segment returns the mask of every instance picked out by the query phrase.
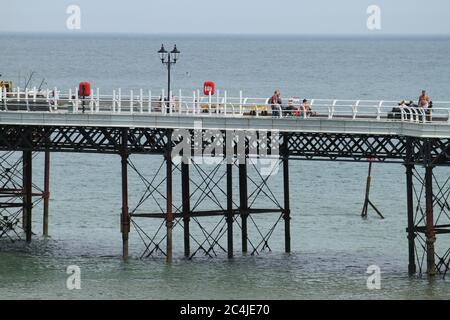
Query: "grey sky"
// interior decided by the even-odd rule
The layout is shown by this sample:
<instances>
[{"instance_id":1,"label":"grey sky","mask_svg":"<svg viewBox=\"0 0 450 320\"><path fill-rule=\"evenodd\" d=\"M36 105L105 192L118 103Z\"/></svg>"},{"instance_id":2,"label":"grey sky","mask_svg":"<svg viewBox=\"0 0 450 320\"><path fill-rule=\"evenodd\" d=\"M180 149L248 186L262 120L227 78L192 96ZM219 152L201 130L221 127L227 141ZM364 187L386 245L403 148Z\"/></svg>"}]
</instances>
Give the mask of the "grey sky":
<instances>
[{"instance_id":1,"label":"grey sky","mask_svg":"<svg viewBox=\"0 0 450 320\"><path fill-rule=\"evenodd\" d=\"M450 34L450 0L314 0L189 0L129 0L125 1L109 0L41 0L37 1L23 0L0 0L0 31L25 32L114 32L137 33L230 33L267 34L272 33L295 34L409 34ZM66 30L66 7L72 3L81 6L81 31ZM366 26L367 15L366 10L371 3L381 6L382 27L381 31L369 31Z\"/></svg>"}]
</instances>

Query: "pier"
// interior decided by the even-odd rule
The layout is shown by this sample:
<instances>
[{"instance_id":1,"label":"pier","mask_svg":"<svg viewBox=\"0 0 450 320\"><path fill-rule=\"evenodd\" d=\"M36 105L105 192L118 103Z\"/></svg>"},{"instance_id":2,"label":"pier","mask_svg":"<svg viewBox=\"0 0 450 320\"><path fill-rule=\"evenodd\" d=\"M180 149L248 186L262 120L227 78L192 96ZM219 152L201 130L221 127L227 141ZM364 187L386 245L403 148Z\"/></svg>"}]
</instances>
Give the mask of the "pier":
<instances>
[{"instance_id":1,"label":"pier","mask_svg":"<svg viewBox=\"0 0 450 320\"><path fill-rule=\"evenodd\" d=\"M48 236L51 154L55 152L69 152L115 154L120 158L122 202L120 221L124 259L128 258L128 242L132 225L145 243L144 257L161 252L169 263L173 257L173 228L183 228L184 255L190 259L200 252L213 257L215 250L224 250L231 259L238 250L233 240L234 231L241 232L240 252L254 254L269 248L274 228L283 222L285 252L292 252L290 221L301 213L291 212L290 201L289 167L300 160L361 162L394 163L405 172L406 215L407 219L405 247L408 251L408 274L446 275L450 265L450 245L446 237L450 232L450 175L447 167L450 163L450 102L434 102L431 110L397 105L394 101L311 99L310 104L315 115L310 115L298 101L292 101L290 109L273 106L265 99L247 97L241 92L234 97L226 92L203 96L197 90L185 95L181 91L170 101L163 101L164 91L152 95L151 91L141 89L125 93L119 89L106 96L93 89L89 97L81 99L76 89L61 91L56 88L39 92L35 89L0 93L1 204L0 238L32 240L33 230L32 222L33 208L37 201L43 201L43 234ZM264 175L254 168L254 160L266 157L276 165L271 167L282 175L283 200L274 198L267 181L271 171ZM164 176L161 181L146 178L133 163L132 156L144 155L162 160L158 172ZM262 233L260 242L251 241L248 225L257 214L273 214L277 220L267 234ZM136 208L129 206L128 177L130 172L140 175L146 190ZM190 231L191 223L200 223L201 217L218 217L217 229L204 231L205 241L194 238ZM42 189L33 182L33 156L37 153L45 153L44 182ZM139 219L161 221L165 234L158 239L139 227ZM216 160L212 174L202 171L201 157L208 149ZM202 210L192 197L196 191L215 205L216 209ZM140 204L150 199L161 210L152 212L140 211ZM251 198L262 193L267 197L267 207L255 207ZM181 185L181 193L174 193L174 182ZM236 188L240 192L237 200L232 195ZM189 161L175 161L174 154L181 158ZM201 183L192 180L192 175L197 175ZM174 200L180 200L182 206L174 205ZM447 177L441 182L437 177ZM19 160L12 156L19 154Z\"/></svg>"}]
</instances>

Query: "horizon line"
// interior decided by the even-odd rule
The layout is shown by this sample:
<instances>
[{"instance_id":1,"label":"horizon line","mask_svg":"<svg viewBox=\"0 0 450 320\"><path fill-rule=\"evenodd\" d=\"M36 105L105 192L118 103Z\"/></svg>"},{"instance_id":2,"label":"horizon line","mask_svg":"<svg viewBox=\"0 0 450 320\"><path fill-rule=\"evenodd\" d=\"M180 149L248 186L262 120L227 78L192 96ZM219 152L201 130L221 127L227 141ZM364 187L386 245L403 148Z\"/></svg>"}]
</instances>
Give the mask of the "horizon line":
<instances>
[{"instance_id":1,"label":"horizon line","mask_svg":"<svg viewBox=\"0 0 450 320\"><path fill-rule=\"evenodd\" d=\"M427 34L423 33L405 34L407 33L381 33L377 32L369 33L341 33L337 34L329 33L236 33L232 32L228 33L223 32L213 33L169 33L163 32L159 33L143 32L127 32L113 31L109 32L101 31L84 31L79 30L75 31L0 31L0 35L5 34L31 35L36 34L73 36L94 35L100 35L143 36L223 36L246 37L250 36L255 37L269 37L280 36L284 37L333 38L413 38L450 38L450 34L440 33Z\"/></svg>"}]
</instances>

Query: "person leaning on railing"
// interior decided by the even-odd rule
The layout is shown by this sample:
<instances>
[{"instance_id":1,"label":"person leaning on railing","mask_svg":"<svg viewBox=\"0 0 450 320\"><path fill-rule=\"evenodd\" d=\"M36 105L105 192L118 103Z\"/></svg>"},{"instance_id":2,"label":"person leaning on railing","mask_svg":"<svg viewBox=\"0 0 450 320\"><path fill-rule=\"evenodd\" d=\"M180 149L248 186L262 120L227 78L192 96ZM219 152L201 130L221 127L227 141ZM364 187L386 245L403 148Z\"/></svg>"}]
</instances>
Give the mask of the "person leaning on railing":
<instances>
[{"instance_id":1,"label":"person leaning on railing","mask_svg":"<svg viewBox=\"0 0 450 320\"><path fill-rule=\"evenodd\" d=\"M279 117L282 104L281 95L279 89L275 90L274 94L270 99L269 97L268 103L270 104L272 112L272 116L275 117Z\"/></svg>"}]
</instances>

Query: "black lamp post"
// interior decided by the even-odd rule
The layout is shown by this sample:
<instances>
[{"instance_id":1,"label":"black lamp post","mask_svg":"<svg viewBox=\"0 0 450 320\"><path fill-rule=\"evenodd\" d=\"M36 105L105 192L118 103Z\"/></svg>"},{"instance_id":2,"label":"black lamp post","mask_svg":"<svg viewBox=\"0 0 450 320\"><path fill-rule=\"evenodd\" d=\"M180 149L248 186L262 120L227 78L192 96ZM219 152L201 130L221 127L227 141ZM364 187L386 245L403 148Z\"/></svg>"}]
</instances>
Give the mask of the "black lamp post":
<instances>
[{"instance_id":1,"label":"black lamp post","mask_svg":"<svg viewBox=\"0 0 450 320\"><path fill-rule=\"evenodd\" d=\"M179 58L180 51L177 49L176 44L171 52L166 51L163 44L162 44L161 48L158 52L159 55L162 63L167 66L168 72L168 86L167 97L169 111L170 109L170 103L171 79L171 65L176 63Z\"/></svg>"}]
</instances>

